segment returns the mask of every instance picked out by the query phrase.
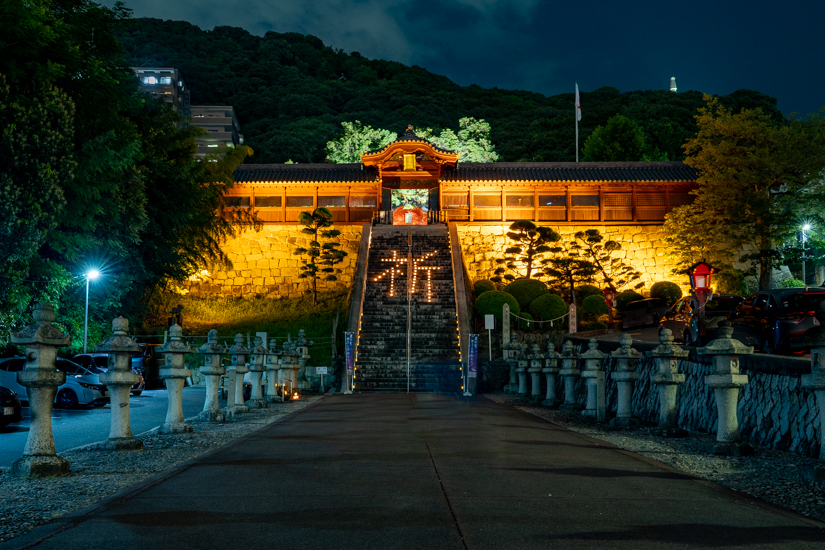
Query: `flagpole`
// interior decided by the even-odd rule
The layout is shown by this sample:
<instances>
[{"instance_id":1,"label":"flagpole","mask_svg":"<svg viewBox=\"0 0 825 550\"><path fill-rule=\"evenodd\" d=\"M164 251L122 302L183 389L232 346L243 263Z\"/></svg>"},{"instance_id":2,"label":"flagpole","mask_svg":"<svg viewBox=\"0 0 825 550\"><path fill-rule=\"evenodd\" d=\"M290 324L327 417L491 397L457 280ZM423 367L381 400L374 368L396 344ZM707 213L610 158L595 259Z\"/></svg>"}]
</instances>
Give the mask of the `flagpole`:
<instances>
[{"instance_id":1,"label":"flagpole","mask_svg":"<svg viewBox=\"0 0 825 550\"><path fill-rule=\"evenodd\" d=\"M578 147L579 135L578 123L579 117L579 96L577 83L576 82L575 101L575 110L574 110L576 122L575 129L575 148L576 162L579 163L579 151Z\"/></svg>"}]
</instances>

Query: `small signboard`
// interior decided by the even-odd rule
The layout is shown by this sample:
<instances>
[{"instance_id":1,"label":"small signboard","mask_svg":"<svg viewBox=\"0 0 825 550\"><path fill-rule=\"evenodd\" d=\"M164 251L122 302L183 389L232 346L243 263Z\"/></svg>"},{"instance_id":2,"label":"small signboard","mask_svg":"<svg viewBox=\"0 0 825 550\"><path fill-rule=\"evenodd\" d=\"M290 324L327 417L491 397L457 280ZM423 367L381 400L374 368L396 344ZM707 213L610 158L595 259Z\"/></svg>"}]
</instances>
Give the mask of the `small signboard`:
<instances>
[{"instance_id":1,"label":"small signboard","mask_svg":"<svg viewBox=\"0 0 825 550\"><path fill-rule=\"evenodd\" d=\"M351 375L354 371L354 342L355 332L345 332L345 355L346 361L347 373Z\"/></svg>"},{"instance_id":2,"label":"small signboard","mask_svg":"<svg viewBox=\"0 0 825 550\"><path fill-rule=\"evenodd\" d=\"M328 374L328 367L324 366L323 367L319 366L317 367L316 368L316 374L319 375L324 375Z\"/></svg>"},{"instance_id":3,"label":"small signboard","mask_svg":"<svg viewBox=\"0 0 825 550\"><path fill-rule=\"evenodd\" d=\"M495 316L491 314L487 314L486 316L485 314L485 324L484 328L487 330L491 330L495 329Z\"/></svg>"},{"instance_id":4,"label":"small signboard","mask_svg":"<svg viewBox=\"0 0 825 550\"><path fill-rule=\"evenodd\" d=\"M478 364L478 334L470 334L469 345L468 370L468 378L477 378Z\"/></svg>"}]
</instances>

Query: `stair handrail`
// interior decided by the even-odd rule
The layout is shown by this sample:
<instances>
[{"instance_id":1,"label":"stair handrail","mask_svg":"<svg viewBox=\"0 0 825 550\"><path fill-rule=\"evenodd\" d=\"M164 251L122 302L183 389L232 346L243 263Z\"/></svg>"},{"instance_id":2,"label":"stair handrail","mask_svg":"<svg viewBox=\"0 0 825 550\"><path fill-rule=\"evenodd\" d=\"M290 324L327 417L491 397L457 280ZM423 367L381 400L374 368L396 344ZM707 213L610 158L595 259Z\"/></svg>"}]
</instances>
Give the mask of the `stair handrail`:
<instances>
[{"instance_id":1,"label":"stair handrail","mask_svg":"<svg viewBox=\"0 0 825 550\"><path fill-rule=\"evenodd\" d=\"M448 233L450 248L456 307L456 313L458 318L459 338L459 345L462 368L469 368L469 340L471 329L472 304L470 300L471 294L468 289L468 284L465 267L458 237L456 223L448 224ZM464 388L465 392L476 393L476 387L470 388L470 378L466 377L467 382ZM464 291L465 298L463 302L459 299L459 284Z\"/></svg>"},{"instance_id":2,"label":"stair handrail","mask_svg":"<svg viewBox=\"0 0 825 550\"><path fill-rule=\"evenodd\" d=\"M369 256L372 232L372 224L366 224L362 230L362 240L365 238L364 229L368 230L366 237L366 248L364 256L363 273L363 279L359 306L357 316L355 320L355 331L354 360L357 360L357 355L360 338L361 324L361 320L363 313L363 309L365 298L369 269ZM350 381L350 391L354 389L355 372L353 370L353 377ZM350 319L350 328L352 328L353 321ZM356 274L359 273L357 269Z\"/></svg>"}]
</instances>

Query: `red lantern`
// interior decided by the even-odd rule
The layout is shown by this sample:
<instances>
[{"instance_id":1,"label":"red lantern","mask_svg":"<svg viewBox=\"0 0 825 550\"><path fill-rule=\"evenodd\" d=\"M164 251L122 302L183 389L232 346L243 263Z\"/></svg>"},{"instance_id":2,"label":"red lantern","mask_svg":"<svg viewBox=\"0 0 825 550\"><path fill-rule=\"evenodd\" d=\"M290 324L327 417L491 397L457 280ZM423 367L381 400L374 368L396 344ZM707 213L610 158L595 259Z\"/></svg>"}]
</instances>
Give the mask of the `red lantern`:
<instances>
[{"instance_id":1,"label":"red lantern","mask_svg":"<svg viewBox=\"0 0 825 550\"><path fill-rule=\"evenodd\" d=\"M689 275L691 288L695 291L701 292L708 291L711 287L711 279L713 274L718 272L719 270L711 266L705 262L699 262L690 267L687 271L688 275Z\"/></svg>"}]
</instances>

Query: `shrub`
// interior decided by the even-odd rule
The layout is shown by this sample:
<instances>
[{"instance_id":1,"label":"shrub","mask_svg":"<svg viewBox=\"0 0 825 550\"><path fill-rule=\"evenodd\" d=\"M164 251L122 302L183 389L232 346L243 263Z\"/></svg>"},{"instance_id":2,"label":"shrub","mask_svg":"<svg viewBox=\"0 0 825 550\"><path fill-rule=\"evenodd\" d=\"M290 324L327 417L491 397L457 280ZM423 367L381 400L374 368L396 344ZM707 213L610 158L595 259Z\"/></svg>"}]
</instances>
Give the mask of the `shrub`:
<instances>
[{"instance_id":1,"label":"shrub","mask_svg":"<svg viewBox=\"0 0 825 550\"><path fill-rule=\"evenodd\" d=\"M582 309L584 313L596 316L603 315L608 313L608 308L602 295L597 296L595 295L590 295L583 300Z\"/></svg>"},{"instance_id":2,"label":"shrub","mask_svg":"<svg viewBox=\"0 0 825 550\"><path fill-rule=\"evenodd\" d=\"M557 319L567 313L568 308L563 299L557 295L548 293L536 298L529 306L529 310L534 319L545 320ZM548 328L550 324L542 324L542 328ZM558 327L560 323L554 323L554 328Z\"/></svg>"},{"instance_id":3,"label":"shrub","mask_svg":"<svg viewBox=\"0 0 825 550\"><path fill-rule=\"evenodd\" d=\"M603 296L603 292L597 287L593 285L581 285L576 288L577 305L582 305L587 297L595 295Z\"/></svg>"},{"instance_id":4,"label":"shrub","mask_svg":"<svg viewBox=\"0 0 825 550\"><path fill-rule=\"evenodd\" d=\"M681 298L683 294L681 289L676 283L665 281L655 283L651 286L650 295L651 298L659 298L665 301L668 306L674 304L677 300Z\"/></svg>"},{"instance_id":5,"label":"shrub","mask_svg":"<svg viewBox=\"0 0 825 550\"><path fill-rule=\"evenodd\" d=\"M482 316L489 314L493 314L501 327L502 320L502 308L505 303L509 304L511 312L517 314L521 312L518 302L513 296L505 292L495 290L485 292L476 299L475 308L477 315Z\"/></svg>"},{"instance_id":6,"label":"shrub","mask_svg":"<svg viewBox=\"0 0 825 550\"><path fill-rule=\"evenodd\" d=\"M644 299L644 296L636 292L631 290L627 290L620 293L616 296L617 310L623 311L627 304L631 302Z\"/></svg>"},{"instance_id":7,"label":"shrub","mask_svg":"<svg viewBox=\"0 0 825 550\"><path fill-rule=\"evenodd\" d=\"M790 277L781 280L779 284L780 288L800 288L805 286L804 282L798 279L792 278L794 277Z\"/></svg>"},{"instance_id":8,"label":"shrub","mask_svg":"<svg viewBox=\"0 0 825 550\"><path fill-rule=\"evenodd\" d=\"M514 319L512 320L520 330L532 330L537 326L532 322L534 318L530 313L526 312L522 312L518 315L525 319ZM523 320L528 319L527 321Z\"/></svg>"},{"instance_id":9,"label":"shrub","mask_svg":"<svg viewBox=\"0 0 825 550\"><path fill-rule=\"evenodd\" d=\"M485 292L496 290L496 286L492 281L488 280L478 280L473 283L473 288L476 298Z\"/></svg>"},{"instance_id":10,"label":"shrub","mask_svg":"<svg viewBox=\"0 0 825 550\"><path fill-rule=\"evenodd\" d=\"M594 321L590 322L581 323L579 327L581 331L600 330L608 328L607 324L600 321Z\"/></svg>"},{"instance_id":11,"label":"shrub","mask_svg":"<svg viewBox=\"0 0 825 550\"><path fill-rule=\"evenodd\" d=\"M750 292L746 276L744 272L740 270L725 270L713 276L716 290L720 294L731 294L743 296L747 296Z\"/></svg>"},{"instance_id":12,"label":"shrub","mask_svg":"<svg viewBox=\"0 0 825 550\"><path fill-rule=\"evenodd\" d=\"M521 309L527 310L531 302L540 296L548 293L547 287L543 282L533 279L519 279L507 285L503 290L515 297L518 302Z\"/></svg>"}]
</instances>

